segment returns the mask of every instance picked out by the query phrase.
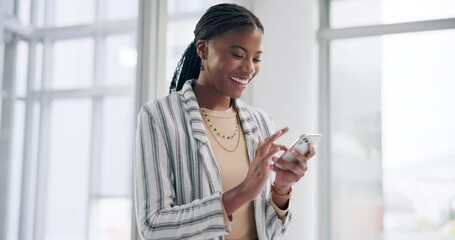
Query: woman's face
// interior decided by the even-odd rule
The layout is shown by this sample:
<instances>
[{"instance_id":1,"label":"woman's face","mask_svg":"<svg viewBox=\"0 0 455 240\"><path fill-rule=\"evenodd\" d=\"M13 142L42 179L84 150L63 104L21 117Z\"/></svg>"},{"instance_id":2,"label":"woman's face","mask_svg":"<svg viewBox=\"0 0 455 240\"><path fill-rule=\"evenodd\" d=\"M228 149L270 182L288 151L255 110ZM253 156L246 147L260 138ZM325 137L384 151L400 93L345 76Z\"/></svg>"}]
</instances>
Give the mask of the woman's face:
<instances>
[{"instance_id":1,"label":"woman's face","mask_svg":"<svg viewBox=\"0 0 455 240\"><path fill-rule=\"evenodd\" d=\"M198 81L202 80L204 84L212 89L218 94L234 98L239 98L254 76L258 73L260 69L262 34L259 30L247 31L231 30L219 35L211 40L205 41L202 45L198 45L198 51L204 62L204 66L205 70L200 73L200 77Z\"/></svg>"}]
</instances>

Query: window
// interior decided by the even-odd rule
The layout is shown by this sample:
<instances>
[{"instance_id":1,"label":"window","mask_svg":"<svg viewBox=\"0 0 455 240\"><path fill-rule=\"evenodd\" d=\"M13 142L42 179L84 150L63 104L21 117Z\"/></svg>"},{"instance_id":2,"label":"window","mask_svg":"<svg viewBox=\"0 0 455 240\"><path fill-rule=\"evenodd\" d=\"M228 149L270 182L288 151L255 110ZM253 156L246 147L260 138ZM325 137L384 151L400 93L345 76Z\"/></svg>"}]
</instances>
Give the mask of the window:
<instances>
[{"instance_id":1,"label":"window","mask_svg":"<svg viewBox=\"0 0 455 240\"><path fill-rule=\"evenodd\" d=\"M136 26L139 1L99 0L8 0L0 3L3 12L0 31L5 42L0 61L2 89L0 111L1 161L2 177L7 176L0 186L1 219L8 219L0 223L0 239L131 239L133 134L135 129L134 96L136 69Z\"/></svg>"},{"instance_id":2,"label":"window","mask_svg":"<svg viewBox=\"0 0 455 240\"><path fill-rule=\"evenodd\" d=\"M451 92L455 87L453 80L455 76L452 65L455 60L455 12L454 1L399 1L379 0L365 1L349 0L345 1L333 0L321 5L321 16L329 16L322 20L319 35L321 50L321 92L323 96L323 113L324 131L330 141L325 141L327 153L322 160L322 171L321 188L325 189L322 194L321 217L323 221L320 231L321 239L331 240L382 239L386 240L405 239L447 239L455 237L455 161L455 143L451 138L455 131L452 123L455 119L454 97Z\"/></svg>"},{"instance_id":3,"label":"window","mask_svg":"<svg viewBox=\"0 0 455 240\"><path fill-rule=\"evenodd\" d=\"M434 0L430 1L424 0L345 0L332 0L330 3L330 23L332 28L341 28L385 24L400 23L418 21L452 18L455 14L454 2L450 0Z\"/></svg>"}]
</instances>

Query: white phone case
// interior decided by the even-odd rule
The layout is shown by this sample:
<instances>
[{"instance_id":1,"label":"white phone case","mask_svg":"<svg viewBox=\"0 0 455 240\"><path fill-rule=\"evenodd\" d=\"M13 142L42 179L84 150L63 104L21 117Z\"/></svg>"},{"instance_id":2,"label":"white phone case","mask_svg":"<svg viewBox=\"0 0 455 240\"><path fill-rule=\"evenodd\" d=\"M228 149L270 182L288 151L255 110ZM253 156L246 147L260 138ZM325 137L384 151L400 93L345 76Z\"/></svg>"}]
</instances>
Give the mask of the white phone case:
<instances>
[{"instance_id":1,"label":"white phone case","mask_svg":"<svg viewBox=\"0 0 455 240\"><path fill-rule=\"evenodd\" d=\"M304 134L299 137L291 146L291 147L288 149L293 148L299 152L299 153L304 154L308 151L308 143L310 143L314 146L322 139L323 135L318 133L314 134ZM293 162L298 160L288 151L287 151L280 157L283 159L287 161ZM281 165L277 164L276 165L281 168L284 169Z\"/></svg>"}]
</instances>

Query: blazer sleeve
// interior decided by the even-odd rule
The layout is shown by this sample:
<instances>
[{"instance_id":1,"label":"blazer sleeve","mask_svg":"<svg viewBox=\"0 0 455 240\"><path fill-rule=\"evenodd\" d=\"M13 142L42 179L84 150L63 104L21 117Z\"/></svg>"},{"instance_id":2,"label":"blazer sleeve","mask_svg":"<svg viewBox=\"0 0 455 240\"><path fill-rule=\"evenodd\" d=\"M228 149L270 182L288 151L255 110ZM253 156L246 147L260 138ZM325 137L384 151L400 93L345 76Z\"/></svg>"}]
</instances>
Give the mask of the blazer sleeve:
<instances>
[{"instance_id":1,"label":"blazer sleeve","mask_svg":"<svg viewBox=\"0 0 455 240\"><path fill-rule=\"evenodd\" d=\"M289 205L289 210L286 217L282 221L272 204L271 193L271 185L273 182L275 174L271 174L271 178L269 180L269 184L267 184L264 190L264 194L262 194L265 207L264 209L265 223L265 228L267 235L269 239L281 239L285 234L292 220L292 210L291 199ZM263 111L258 109L253 109L256 110L253 114L256 122L264 139L270 136L275 132L276 128L275 123L271 117Z\"/></svg>"},{"instance_id":2,"label":"blazer sleeve","mask_svg":"<svg viewBox=\"0 0 455 240\"><path fill-rule=\"evenodd\" d=\"M266 222L265 220L267 235L268 235L270 239L281 239L285 234L292 220L291 202L289 202L289 210L286 217L282 220L279 218L278 214L275 209L272 205L272 201L270 191L270 187L267 187L268 195L269 195L266 202L266 206L265 210Z\"/></svg>"},{"instance_id":3,"label":"blazer sleeve","mask_svg":"<svg viewBox=\"0 0 455 240\"><path fill-rule=\"evenodd\" d=\"M138 229L142 239L186 239L190 238L203 239L219 237L228 233L229 229L224 223L224 219L222 205L221 193L215 193L202 199L198 199L188 204L180 205L175 205L175 190L172 183L175 177L169 163L169 148L165 143L164 130L156 124L148 110L143 107L138 116L135 147L134 178L136 220L138 225Z\"/></svg>"}]
</instances>

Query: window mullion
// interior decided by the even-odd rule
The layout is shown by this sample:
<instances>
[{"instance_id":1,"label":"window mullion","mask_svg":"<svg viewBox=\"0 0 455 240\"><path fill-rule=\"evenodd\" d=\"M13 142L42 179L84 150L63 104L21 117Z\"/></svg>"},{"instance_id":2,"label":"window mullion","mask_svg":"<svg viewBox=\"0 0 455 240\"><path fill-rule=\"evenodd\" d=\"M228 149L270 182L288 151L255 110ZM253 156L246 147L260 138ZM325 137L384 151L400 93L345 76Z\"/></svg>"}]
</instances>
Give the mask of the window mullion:
<instances>
[{"instance_id":1,"label":"window mullion","mask_svg":"<svg viewBox=\"0 0 455 240\"><path fill-rule=\"evenodd\" d=\"M92 118L92 130L90 156L90 196L88 196L89 206L87 215L89 218L87 221L87 239L96 239L98 235L96 231L99 227L96 227L98 223L97 219L98 213L97 209L98 205L98 199L93 196L98 196L101 189L101 184L100 179L103 146L102 142L103 130L103 100L109 94L102 96L100 95L93 97ZM103 85L105 76L104 75L105 66L104 62L105 50L104 42L105 36L101 33L95 33L95 50L94 54L95 64L93 75L94 75L94 81L93 85L96 87Z\"/></svg>"},{"instance_id":2,"label":"window mullion","mask_svg":"<svg viewBox=\"0 0 455 240\"><path fill-rule=\"evenodd\" d=\"M47 37L55 40L59 40L79 38L86 37L93 37L94 34L98 33L111 34L134 33L136 29L137 19L126 19L128 20L105 21L101 21L93 23L69 26L57 27L47 27L43 28L35 29L34 34L39 38L43 38ZM27 31L23 30L23 36L27 35Z\"/></svg>"},{"instance_id":3,"label":"window mullion","mask_svg":"<svg viewBox=\"0 0 455 240\"><path fill-rule=\"evenodd\" d=\"M101 189L101 183L100 179L102 156L102 142L103 130L102 126L103 118L103 100L105 96L96 96L92 98L93 103L92 108L92 125L90 151L90 171L89 190L87 215L88 217L86 227L86 239L97 239L99 235L98 231L99 229L98 222L97 220L99 215L98 200L96 197ZM102 31L95 31L94 35L95 44L94 59L93 86L96 87L103 85L104 81L104 70L105 68L103 59L105 55L104 46L104 37ZM95 22L98 23L105 15L104 0L96 0L96 11Z\"/></svg>"},{"instance_id":4,"label":"window mullion","mask_svg":"<svg viewBox=\"0 0 455 240\"><path fill-rule=\"evenodd\" d=\"M38 100L40 103L40 109L37 142L38 146L37 147L38 150L37 155L36 166L38 170L36 178L36 199L34 207L35 209L34 221L35 225L33 230L36 240L44 239L46 226L47 198L48 187L47 182L49 167L50 129L51 107L52 99L48 99L42 97L33 100ZM51 87L52 79L53 47L53 43L46 38L43 43L43 68L41 88L48 89Z\"/></svg>"},{"instance_id":5,"label":"window mullion","mask_svg":"<svg viewBox=\"0 0 455 240\"><path fill-rule=\"evenodd\" d=\"M44 25L45 27L54 25L55 19L55 9L56 3L55 5L56 0L42 0L45 1L45 5L44 20Z\"/></svg>"},{"instance_id":6,"label":"window mullion","mask_svg":"<svg viewBox=\"0 0 455 240\"><path fill-rule=\"evenodd\" d=\"M30 22L31 26L35 27L37 26L38 8L39 4L38 3L39 0L30 0Z\"/></svg>"},{"instance_id":7,"label":"window mullion","mask_svg":"<svg viewBox=\"0 0 455 240\"><path fill-rule=\"evenodd\" d=\"M455 28L455 18L450 18L446 19L431 20L421 21L400 23L386 24L365 26L346 28L332 29L327 26L326 28L322 28L318 33L318 38L330 40L339 39L353 38L373 36L379 36L387 34L394 34L414 32L436 30L451 29Z\"/></svg>"},{"instance_id":8,"label":"window mullion","mask_svg":"<svg viewBox=\"0 0 455 240\"><path fill-rule=\"evenodd\" d=\"M25 112L24 135L24 146L22 158L22 171L21 194L20 214L19 218L18 235L18 239L29 239L33 233L33 222L35 218L34 214L35 210L35 199L36 189L34 185L37 174L37 159L32 152L34 148L34 139L39 136L34 136L34 124L36 120L35 102L29 95L35 85L36 55L36 38L34 38L33 34L29 34L30 40L28 57L27 80L25 102ZM31 0L30 24L36 27L36 5L38 0Z\"/></svg>"},{"instance_id":9,"label":"window mullion","mask_svg":"<svg viewBox=\"0 0 455 240\"><path fill-rule=\"evenodd\" d=\"M5 176L6 181L0 181L0 209L2 209L0 212L0 238L6 232L8 226L7 222L8 210L8 200L10 183L9 179L11 166L12 137L11 133L13 128L14 122L15 96L15 89L14 85L15 73L15 65L17 57L17 38L6 44L4 55L0 56L5 59L3 77L4 75L4 81L2 84L2 90L9 94L1 99L2 104L0 110L1 114L0 129L0 176Z\"/></svg>"},{"instance_id":10,"label":"window mullion","mask_svg":"<svg viewBox=\"0 0 455 240\"><path fill-rule=\"evenodd\" d=\"M132 94L132 87L125 85L121 85L119 86L113 86L111 87L101 86L89 88L85 88L65 90L54 90L34 91L30 93L30 97L36 99L44 98L51 99L73 98L90 97L116 96L123 96Z\"/></svg>"},{"instance_id":11,"label":"window mullion","mask_svg":"<svg viewBox=\"0 0 455 240\"><path fill-rule=\"evenodd\" d=\"M23 192L22 199L22 203L27 205L20 206L23 212L21 217L26 218L22 221L29 221L27 219L33 219L34 211L32 203L36 201L31 200L35 194L35 189L33 183L35 182L36 168L32 168L29 166L37 166L36 159L32 154L33 148L33 139L35 139L33 132L33 124L36 118L34 108L34 101L29 96L30 93L35 80L36 49L37 41L31 41L29 45L27 77L25 104L25 112L24 135L29 137L24 137L24 146L22 158L23 163L22 186ZM20 223L19 228L20 231L28 232L32 232L32 224L25 224L23 227Z\"/></svg>"},{"instance_id":12,"label":"window mullion","mask_svg":"<svg viewBox=\"0 0 455 240\"><path fill-rule=\"evenodd\" d=\"M319 193L319 205L318 210L319 214L319 224L318 239L325 240L332 240L332 229L331 186L331 164L330 149L331 145L330 100L330 78L329 74L330 52L330 40L319 39L319 86L320 92L319 96L320 108L321 109L319 118L321 121L321 130L324 134L325 139L320 146L320 159L318 167L319 177L319 189L322 189ZM319 29L326 29L330 28L330 0L320 0L319 13Z\"/></svg>"},{"instance_id":13,"label":"window mullion","mask_svg":"<svg viewBox=\"0 0 455 240\"><path fill-rule=\"evenodd\" d=\"M2 110L3 97L6 93L3 90L3 79L4 59L5 44L4 37L4 20L0 18L0 37L1 41L0 46L0 93L0 125L1 127L2 117L2 113L1 108ZM3 9L5 9L4 2L5 1L0 1L0 16L5 16ZM0 128L0 138L2 135L1 129Z\"/></svg>"},{"instance_id":14,"label":"window mullion","mask_svg":"<svg viewBox=\"0 0 455 240\"><path fill-rule=\"evenodd\" d=\"M331 229L332 229L331 222L332 213L331 210L331 158L330 154L331 142L331 129L330 114L331 116L330 85L329 67L330 59L330 42L326 40L321 40L319 43L319 69L320 109L321 109L319 118L321 121L321 130L324 134L324 140L320 145L320 149L318 154L320 154L320 159L318 167L319 177L319 197L319 239L324 240L332 240Z\"/></svg>"},{"instance_id":15,"label":"window mullion","mask_svg":"<svg viewBox=\"0 0 455 240\"><path fill-rule=\"evenodd\" d=\"M38 173L37 171L36 192L35 211L34 232L35 240L40 240L45 239L46 220L47 204L48 180L50 165L49 161L50 133L51 105L51 101L46 99L42 99L40 103L41 107L39 120L38 143L38 154L37 165Z\"/></svg>"},{"instance_id":16,"label":"window mullion","mask_svg":"<svg viewBox=\"0 0 455 240\"><path fill-rule=\"evenodd\" d=\"M98 22L102 21L107 18L107 10L108 4L107 0L96 0L96 17L95 15L96 22Z\"/></svg>"}]
</instances>

